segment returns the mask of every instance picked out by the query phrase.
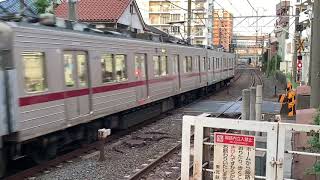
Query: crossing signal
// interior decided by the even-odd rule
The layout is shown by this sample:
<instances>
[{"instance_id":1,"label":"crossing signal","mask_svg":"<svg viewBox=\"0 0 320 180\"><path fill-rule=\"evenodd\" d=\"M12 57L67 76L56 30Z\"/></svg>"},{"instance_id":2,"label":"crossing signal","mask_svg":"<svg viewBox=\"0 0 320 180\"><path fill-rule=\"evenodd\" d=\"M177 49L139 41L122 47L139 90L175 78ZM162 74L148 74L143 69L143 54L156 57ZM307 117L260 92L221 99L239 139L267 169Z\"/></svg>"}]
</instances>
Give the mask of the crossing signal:
<instances>
[{"instance_id":1,"label":"crossing signal","mask_svg":"<svg viewBox=\"0 0 320 180\"><path fill-rule=\"evenodd\" d=\"M297 65L298 69L301 69L302 67L302 61L300 60L298 60L298 64Z\"/></svg>"}]
</instances>

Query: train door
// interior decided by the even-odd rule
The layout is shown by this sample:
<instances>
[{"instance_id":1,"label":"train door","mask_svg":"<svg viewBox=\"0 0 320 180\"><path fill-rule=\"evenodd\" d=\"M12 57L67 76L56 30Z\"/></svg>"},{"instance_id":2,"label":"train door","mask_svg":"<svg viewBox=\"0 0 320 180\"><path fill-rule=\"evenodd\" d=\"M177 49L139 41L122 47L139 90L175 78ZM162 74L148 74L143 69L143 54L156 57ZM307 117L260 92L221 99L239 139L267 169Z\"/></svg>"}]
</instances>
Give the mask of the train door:
<instances>
[{"instance_id":1,"label":"train door","mask_svg":"<svg viewBox=\"0 0 320 180\"><path fill-rule=\"evenodd\" d=\"M179 55L173 55L173 66L172 64L173 70L173 76L175 77L174 84L174 90L175 92L179 92L181 89L181 78L180 73L181 75L180 70L180 60Z\"/></svg>"},{"instance_id":2,"label":"train door","mask_svg":"<svg viewBox=\"0 0 320 180\"><path fill-rule=\"evenodd\" d=\"M89 75L88 66L88 56L86 52L82 51L64 51L64 68L65 86L66 90L65 95L65 99L68 119L71 120L84 116L90 113L90 93L88 81L88 73Z\"/></svg>"},{"instance_id":3,"label":"train door","mask_svg":"<svg viewBox=\"0 0 320 180\"><path fill-rule=\"evenodd\" d=\"M142 86L137 86L137 101L140 102L145 100L148 98L149 94L148 82L146 58L146 54L135 54L135 77L137 82L142 84L140 85Z\"/></svg>"}]
</instances>

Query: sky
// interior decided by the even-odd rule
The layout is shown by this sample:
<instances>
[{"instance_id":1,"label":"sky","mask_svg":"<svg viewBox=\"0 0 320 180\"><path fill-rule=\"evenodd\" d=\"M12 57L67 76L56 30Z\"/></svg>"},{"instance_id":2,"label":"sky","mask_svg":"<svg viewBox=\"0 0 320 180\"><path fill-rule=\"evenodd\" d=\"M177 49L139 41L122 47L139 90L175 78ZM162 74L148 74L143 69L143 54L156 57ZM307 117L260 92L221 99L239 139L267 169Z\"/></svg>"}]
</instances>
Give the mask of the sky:
<instances>
[{"instance_id":1,"label":"sky","mask_svg":"<svg viewBox=\"0 0 320 180\"><path fill-rule=\"evenodd\" d=\"M256 15L256 13L249 4L246 0L215 0L214 9L221 9L221 6L228 11L232 13L235 17ZM259 15L276 15L276 4L280 2L280 0L249 0L252 6L257 10ZM257 18L249 18L240 23L244 18L234 18L234 33L249 34L255 34L256 30L256 23ZM267 34L271 33L274 28L275 21L276 21L275 17L268 17L262 18L258 21L259 34L263 33L267 33ZM217 5L219 4L222 6Z\"/></svg>"}]
</instances>

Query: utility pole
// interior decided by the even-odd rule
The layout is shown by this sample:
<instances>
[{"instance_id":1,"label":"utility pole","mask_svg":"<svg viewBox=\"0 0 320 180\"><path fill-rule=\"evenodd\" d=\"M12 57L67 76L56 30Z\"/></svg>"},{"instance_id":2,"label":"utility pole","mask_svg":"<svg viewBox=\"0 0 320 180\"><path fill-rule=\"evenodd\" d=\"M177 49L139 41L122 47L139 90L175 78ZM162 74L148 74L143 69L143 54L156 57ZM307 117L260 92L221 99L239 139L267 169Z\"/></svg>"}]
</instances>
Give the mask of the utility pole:
<instances>
[{"instance_id":1,"label":"utility pole","mask_svg":"<svg viewBox=\"0 0 320 180\"><path fill-rule=\"evenodd\" d=\"M187 29L187 38L188 44L191 44L191 23L192 13L191 4L191 0L188 0L188 14Z\"/></svg>"},{"instance_id":2,"label":"utility pole","mask_svg":"<svg viewBox=\"0 0 320 180\"><path fill-rule=\"evenodd\" d=\"M263 35L262 39L263 37L262 42L262 46L261 57L261 62L262 60L261 65L262 68L262 64L264 59L264 46L265 38L265 34L264 36L261 32L262 37Z\"/></svg>"},{"instance_id":3,"label":"utility pole","mask_svg":"<svg viewBox=\"0 0 320 180\"><path fill-rule=\"evenodd\" d=\"M295 18L295 31L294 36L295 34L294 38L293 49L294 50L292 62L292 72L293 70L292 77L293 75L292 80L295 83L297 79L297 44L300 39L300 33L297 32L297 28L299 24L299 16L297 16L301 13L300 12L298 8L296 8L295 13L295 15L297 15Z\"/></svg>"},{"instance_id":4,"label":"utility pole","mask_svg":"<svg viewBox=\"0 0 320 180\"><path fill-rule=\"evenodd\" d=\"M256 11L257 18L256 23L256 50L255 48L256 52L255 55L256 53L256 67L257 65L259 60L258 59L258 23L259 19L258 14L258 8Z\"/></svg>"},{"instance_id":5,"label":"utility pole","mask_svg":"<svg viewBox=\"0 0 320 180\"><path fill-rule=\"evenodd\" d=\"M277 61L278 61L278 50L279 50L279 44L277 45L277 47L276 47L276 54L275 54L275 65L274 65L275 69L274 70L276 72L277 69L277 64L279 63ZM282 33L281 33L282 34ZM281 36L282 36L282 35Z\"/></svg>"},{"instance_id":6,"label":"utility pole","mask_svg":"<svg viewBox=\"0 0 320 180\"><path fill-rule=\"evenodd\" d=\"M268 43L269 45L268 54L267 69L267 76L269 76L270 68L271 54L271 34L269 34L269 38Z\"/></svg>"},{"instance_id":7,"label":"utility pole","mask_svg":"<svg viewBox=\"0 0 320 180\"><path fill-rule=\"evenodd\" d=\"M77 0L68 0L68 14L69 12L68 16L69 20L76 21L76 6L75 8Z\"/></svg>"},{"instance_id":8,"label":"utility pole","mask_svg":"<svg viewBox=\"0 0 320 180\"><path fill-rule=\"evenodd\" d=\"M311 85L311 93L310 104L312 108L319 108L320 102L320 51L320 0L314 0L313 9L313 14L314 14L312 22L312 45L311 49L312 53L312 59L311 66L312 64Z\"/></svg>"},{"instance_id":9,"label":"utility pole","mask_svg":"<svg viewBox=\"0 0 320 180\"><path fill-rule=\"evenodd\" d=\"M207 45L209 46L213 45L213 43L214 33L213 35L214 29L213 25L214 23L214 0L209 0L208 7L208 41Z\"/></svg>"}]
</instances>

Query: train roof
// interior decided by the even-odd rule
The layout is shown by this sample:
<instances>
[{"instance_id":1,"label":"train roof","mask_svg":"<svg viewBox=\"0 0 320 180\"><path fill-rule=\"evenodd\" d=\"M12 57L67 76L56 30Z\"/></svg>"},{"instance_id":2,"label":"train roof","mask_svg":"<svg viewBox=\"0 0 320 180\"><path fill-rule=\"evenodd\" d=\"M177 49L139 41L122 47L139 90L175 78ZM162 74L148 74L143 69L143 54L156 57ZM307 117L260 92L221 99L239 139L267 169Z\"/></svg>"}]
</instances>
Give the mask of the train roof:
<instances>
[{"instance_id":1,"label":"train roof","mask_svg":"<svg viewBox=\"0 0 320 180\"><path fill-rule=\"evenodd\" d=\"M156 43L166 44L166 45L183 47L196 48L205 50L208 48L203 47L188 45L184 45L176 43L162 42L145 39L143 39L131 37L127 35L119 33L115 31L103 31L91 27L90 24L82 23L77 23L73 22L72 27L67 27L71 25L60 26L62 25L54 26L49 26L43 25L39 23L30 23L21 21L19 22L7 21L8 25L14 28L21 27L34 28L39 30L43 29L44 30L51 30L65 32L69 32L86 35L90 35L106 37L122 39L126 40L132 40L141 42ZM217 52L218 50L209 48L208 50L216 51ZM220 52L223 53L229 53L227 52Z\"/></svg>"}]
</instances>

